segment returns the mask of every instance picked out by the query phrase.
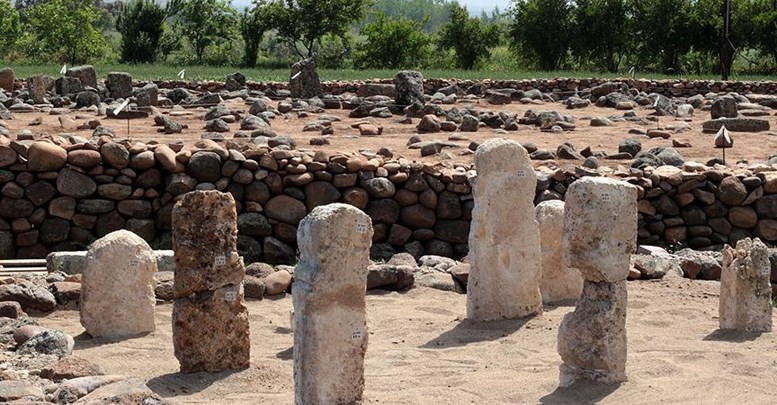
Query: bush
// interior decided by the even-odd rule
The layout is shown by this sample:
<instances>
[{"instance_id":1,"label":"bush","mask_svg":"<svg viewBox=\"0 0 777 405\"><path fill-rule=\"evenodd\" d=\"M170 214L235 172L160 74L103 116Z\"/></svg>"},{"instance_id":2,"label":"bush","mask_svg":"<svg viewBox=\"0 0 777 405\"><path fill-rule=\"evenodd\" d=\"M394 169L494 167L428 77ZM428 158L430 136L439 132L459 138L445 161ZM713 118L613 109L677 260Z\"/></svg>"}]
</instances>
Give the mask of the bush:
<instances>
[{"instance_id":1,"label":"bush","mask_svg":"<svg viewBox=\"0 0 777 405\"><path fill-rule=\"evenodd\" d=\"M132 0L131 3L121 4L116 22L117 31L122 34L121 47L121 58L124 63L149 63L155 60L164 28L164 22L166 18L166 12L161 6L152 0Z\"/></svg>"},{"instance_id":2,"label":"bush","mask_svg":"<svg viewBox=\"0 0 777 405\"><path fill-rule=\"evenodd\" d=\"M497 25L487 23L480 19L470 17L467 9L454 2L451 6L450 21L442 26L439 35L438 45L445 50L451 48L455 50L458 67L468 70L475 68L477 62L490 56L490 49L498 45L499 35L499 29Z\"/></svg>"},{"instance_id":3,"label":"bush","mask_svg":"<svg viewBox=\"0 0 777 405\"><path fill-rule=\"evenodd\" d=\"M367 38L357 46L354 62L357 67L363 69L376 68L399 69L422 66L429 56L429 50L430 38L421 30L422 24L405 18L395 20L380 12L373 22L369 23L362 28L361 34Z\"/></svg>"},{"instance_id":4,"label":"bush","mask_svg":"<svg viewBox=\"0 0 777 405\"><path fill-rule=\"evenodd\" d=\"M0 57L5 56L7 52L12 49L20 33L20 20L18 12L11 6L10 0L0 0Z\"/></svg>"},{"instance_id":5,"label":"bush","mask_svg":"<svg viewBox=\"0 0 777 405\"><path fill-rule=\"evenodd\" d=\"M571 5L565 0L516 0L513 12L514 18L510 30L510 35L514 41L514 48L531 54L540 69L549 71L558 70L567 55L570 41L571 15Z\"/></svg>"},{"instance_id":6,"label":"bush","mask_svg":"<svg viewBox=\"0 0 777 405\"><path fill-rule=\"evenodd\" d=\"M104 51L106 40L102 34L95 25L101 17L101 13L93 4L92 0L52 0L30 7L27 11L30 26L28 32L32 40L27 42L28 52L38 55L44 53L49 55L45 58L73 64L85 63L90 59L100 56Z\"/></svg>"}]
</instances>

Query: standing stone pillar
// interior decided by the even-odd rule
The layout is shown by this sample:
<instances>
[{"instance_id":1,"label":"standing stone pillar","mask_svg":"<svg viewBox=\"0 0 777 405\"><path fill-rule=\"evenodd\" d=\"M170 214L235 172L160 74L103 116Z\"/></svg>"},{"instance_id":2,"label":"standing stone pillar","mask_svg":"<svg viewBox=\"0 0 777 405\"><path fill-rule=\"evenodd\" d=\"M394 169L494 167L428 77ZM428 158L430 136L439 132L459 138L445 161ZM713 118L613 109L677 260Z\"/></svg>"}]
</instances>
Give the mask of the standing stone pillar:
<instances>
[{"instance_id":1,"label":"standing stone pillar","mask_svg":"<svg viewBox=\"0 0 777 405\"><path fill-rule=\"evenodd\" d=\"M732 329L753 332L770 332L772 328L772 309L770 277L771 266L767 247L758 239L746 238L738 241L735 249L727 245L723 250L723 264L721 276L719 311L719 319L720 329Z\"/></svg>"},{"instance_id":2,"label":"standing stone pillar","mask_svg":"<svg viewBox=\"0 0 777 405\"><path fill-rule=\"evenodd\" d=\"M305 59L296 63L291 66L291 74L289 84L289 88L292 98L308 99L316 97L321 97L323 93L319 77L317 71L315 61L312 59Z\"/></svg>"},{"instance_id":3,"label":"standing stone pillar","mask_svg":"<svg viewBox=\"0 0 777 405\"><path fill-rule=\"evenodd\" d=\"M475 164L478 174L472 189L474 203L469 239L469 256L471 269L467 289L467 315L470 320L481 321L517 318L542 313L542 301L539 286L541 272L540 247L540 236L533 203L536 187L536 177L526 151L518 142L502 139L493 139L482 144L475 153Z\"/></svg>"},{"instance_id":4,"label":"standing stone pillar","mask_svg":"<svg viewBox=\"0 0 777 405\"><path fill-rule=\"evenodd\" d=\"M155 331L155 283L154 276L157 271L156 259L150 246L140 237L130 231L120 230L111 233L95 241L87 251L85 267L82 276L82 293L80 299L80 320L87 333L94 337L123 338Z\"/></svg>"},{"instance_id":5,"label":"standing stone pillar","mask_svg":"<svg viewBox=\"0 0 777 405\"><path fill-rule=\"evenodd\" d=\"M237 254L237 218L235 202L231 194L214 191L195 191L186 194L173 208L173 244L176 266L174 278L174 302L172 318L174 351L182 373L189 373L202 371L215 372L227 369L243 369L249 366L250 346L248 313L244 303L244 294L242 284L245 272L241 257Z\"/></svg>"},{"instance_id":6,"label":"standing stone pillar","mask_svg":"<svg viewBox=\"0 0 777 405\"><path fill-rule=\"evenodd\" d=\"M293 306L295 403L300 405L350 404L361 400L364 386L364 358L368 341L365 302L367 271L373 230L369 216L351 205L336 203L317 207L300 222L297 235L300 252L300 261L295 271L295 281L293 285Z\"/></svg>"},{"instance_id":7,"label":"standing stone pillar","mask_svg":"<svg viewBox=\"0 0 777 405\"><path fill-rule=\"evenodd\" d=\"M563 361L560 370L560 386L569 386L579 379L591 380L611 384L626 381L627 340L625 327L627 302L626 279L628 275L630 255L636 250L637 220L637 188L625 182L606 178L586 177L573 183L567 191L564 219L563 250L564 261L567 266L579 269L584 279L583 291L574 311L563 318L558 335L558 351Z\"/></svg>"},{"instance_id":8,"label":"standing stone pillar","mask_svg":"<svg viewBox=\"0 0 777 405\"><path fill-rule=\"evenodd\" d=\"M543 304L550 304L576 301L580 296L583 286L583 278L577 269L566 266L563 261L562 244L564 225L564 211L565 203L560 200L543 201L535 207L536 217L539 226L541 242L541 260L542 274L540 284L540 288Z\"/></svg>"}]
</instances>

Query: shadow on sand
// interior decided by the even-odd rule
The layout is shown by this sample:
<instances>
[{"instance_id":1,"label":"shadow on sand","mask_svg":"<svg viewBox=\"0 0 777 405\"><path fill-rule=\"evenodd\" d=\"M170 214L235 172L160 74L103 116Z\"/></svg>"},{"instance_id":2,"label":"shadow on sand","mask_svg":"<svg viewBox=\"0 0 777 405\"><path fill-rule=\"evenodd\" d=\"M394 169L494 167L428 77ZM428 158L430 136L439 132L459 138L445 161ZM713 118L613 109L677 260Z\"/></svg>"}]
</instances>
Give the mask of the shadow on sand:
<instances>
[{"instance_id":1,"label":"shadow on sand","mask_svg":"<svg viewBox=\"0 0 777 405\"><path fill-rule=\"evenodd\" d=\"M187 395L199 392L209 387L216 382L242 370L227 370L214 373L202 372L186 374L178 372L163 375L150 379L146 384L152 391L163 398L174 397L181 395Z\"/></svg>"},{"instance_id":2,"label":"shadow on sand","mask_svg":"<svg viewBox=\"0 0 777 405\"><path fill-rule=\"evenodd\" d=\"M737 330L725 329L718 329L703 338L704 341L718 341L739 343L754 340L761 336L764 332L749 332Z\"/></svg>"},{"instance_id":3,"label":"shadow on sand","mask_svg":"<svg viewBox=\"0 0 777 405\"><path fill-rule=\"evenodd\" d=\"M533 316L511 320L505 320L482 322L477 322L467 319L461 321L452 329L443 333L436 338L420 346L420 348L435 349L441 349L453 347L465 346L472 343L497 340L507 336L521 329Z\"/></svg>"},{"instance_id":4,"label":"shadow on sand","mask_svg":"<svg viewBox=\"0 0 777 405\"><path fill-rule=\"evenodd\" d=\"M590 381L580 380L568 387L558 387L556 390L540 399L540 404L557 405L591 405L597 403L618 389L620 384L611 385Z\"/></svg>"},{"instance_id":5,"label":"shadow on sand","mask_svg":"<svg viewBox=\"0 0 777 405\"><path fill-rule=\"evenodd\" d=\"M150 333L144 333L127 336L116 338L108 338L104 337L94 338L86 332L82 332L82 333L74 337L74 349L79 350L84 349L88 349L110 344L121 342L127 340L145 337Z\"/></svg>"}]
</instances>

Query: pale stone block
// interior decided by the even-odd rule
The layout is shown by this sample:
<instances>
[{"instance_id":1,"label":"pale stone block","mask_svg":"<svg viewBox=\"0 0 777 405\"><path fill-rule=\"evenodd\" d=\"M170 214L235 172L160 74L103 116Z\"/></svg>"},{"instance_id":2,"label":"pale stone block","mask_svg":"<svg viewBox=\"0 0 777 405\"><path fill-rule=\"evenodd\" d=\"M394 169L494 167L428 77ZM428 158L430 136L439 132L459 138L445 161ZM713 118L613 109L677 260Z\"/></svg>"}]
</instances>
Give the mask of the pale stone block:
<instances>
[{"instance_id":1,"label":"pale stone block","mask_svg":"<svg viewBox=\"0 0 777 405\"><path fill-rule=\"evenodd\" d=\"M154 275L157 271L156 260L150 247L142 238L129 231L120 230L109 234L93 243L86 255L86 264L82 277L82 290L80 300L80 320L87 333L94 337L122 338L155 331L155 284Z\"/></svg>"},{"instance_id":2,"label":"pale stone block","mask_svg":"<svg viewBox=\"0 0 777 405\"><path fill-rule=\"evenodd\" d=\"M317 207L300 222L297 234L300 252L300 261L294 273L293 296L294 363L295 403L300 404L322 405L329 404L350 404L361 400L364 387L364 358L368 341L365 299L369 253L373 232L371 220L366 214L351 205L336 203Z\"/></svg>"},{"instance_id":3,"label":"pale stone block","mask_svg":"<svg viewBox=\"0 0 777 405\"><path fill-rule=\"evenodd\" d=\"M637 223L637 188L627 182L601 177L586 177L573 183L567 190L564 220L563 249L564 262L567 266L579 269L585 280L600 282L615 282L624 280L628 277L630 255L636 251Z\"/></svg>"},{"instance_id":4,"label":"pale stone block","mask_svg":"<svg viewBox=\"0 0 777 405\"><path fill-rule=\"evenodd\" d=\"M229 369L240 369L249 367L250 346L248 312L244 302L244 292L242 284L245 272L242 260L237 252L237 218L235 202L231 194L214 191L196 191L187 193L174 207L172 222L176 269L174 277L174 301L172 318L174 353L180 364L181 373L189 373L202 371L213 372Z\"/></svg>"},{"instance_id":5,"label":"pale stone block","mask_svg":"<svg viewBox=\"0 0 777 405\"><path fill-rule=\"evenodd\" d=\"M625 326L626 318L627 296L626 280L613 283L585 281L582 293L578 300L575 311L564 316L559 328L558 339L558 351L563 361L560 367L560 386L565 387L580 379L595 381L610 384L614 384L626 381L627 339Z\"/></svg>"},{"instance_id":6,"label":"pale stone block","mask_svg":"<svg viewBox=\"0 0 777 405\"><path fill-rule=\"evenodd\" d=\"M540 289L542 296L543 304L574 302L579 297L583 287L583 278L578 270L565 265L562 258L562 242L564 226L564 214L565 202L558 200L540 202L535 209L537 221L540 229L542 274L540 284Z\"/></svg>"},{"instance_id":7,"label":"pale stone block","mask_svg":"<svg viewBox=\"0 0 777 405\"><path fill-rule=\"evenodd\" d=\"M752 240L747 238L738 241L735 249L727 245L723 250L723 263L721 276L719 310L719 319L720 329L732 329L753 332L770 332L772 328L772 309L770 277L771 267L767 247L758 239Z\"/></svg>"},{"instance_id":8,"label":"pale stone block","mask_svg":"<svg viewBox=\"0 0 777 405\"><path fill-rule=\"evenodd\" d=\"M502 139L493 139L482 144L475 153L475 163L478 173L472 188L474 203L469 238L469 257L471 266L467 292L467 317L473 320L483 321L524 317L542 312L542 299L539 287L541 271L539 228L536 221L533 201L536 188L536 176L526 151L518 142Z\"/></svg>"}]
</instances>

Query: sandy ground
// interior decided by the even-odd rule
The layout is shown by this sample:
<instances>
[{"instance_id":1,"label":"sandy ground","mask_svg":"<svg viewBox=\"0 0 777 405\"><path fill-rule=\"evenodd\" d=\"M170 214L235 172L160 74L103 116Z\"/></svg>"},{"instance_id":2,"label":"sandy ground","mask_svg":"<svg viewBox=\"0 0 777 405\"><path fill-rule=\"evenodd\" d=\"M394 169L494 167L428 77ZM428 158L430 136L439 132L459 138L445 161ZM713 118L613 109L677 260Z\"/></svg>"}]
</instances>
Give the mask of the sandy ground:
<instances>
[{"instance_id":1,"label":"sandy ground","mask_svg":"<svg viewBox=\"0 0 777 405\"><path fill-rule=\"evenodd\" d=\"M539 404L773 404L777 375L777 333L754 334L719 331L717 315L719 282L680 280L628 282L629 301L627 323L629 352L627 366L628 382L612 387L582 383L567 389L557 388L560 360L556 348L558 326L564 314L572 311L571 307L548 307L542 316L524 320L472 324L465 319L467 296L419 287L404 293L371 292L367 298L370 340L366 358L364 404ZM288 327L291 296L280 299L248 302L251 326L251 367L244 371L179 375L177 361L173 354L170 303L157 306L157 331L142 337L120 341L76 337L76 354L101 364L108 373L132 375L146 379L150 388L173 403L188 404L293 404L292 335ZM40 319L42 325L61 329L75 336L83 333L76 311L59 311Z\"/></svg>"},{"instance_id":2,"label":"sandy ground","mask_svg":"<svg viewBox=\"0 0 777 405\"><path fill-rule=\"evenodd\" d=\"M503 111L521 116L529 109L536 111L556 110L565 115L574 115L577 119L577 130L557 134L542 132L537 128L527 128L505 133L489 128L482 128L476 133L447 133L421 134L422 140L446 140L453 134L464 136L466 140L455 141L459 148L446 149L453 155L444 158L456 163L472 163L472 155L459 155L469 145L469 140L481 142L492 137L505 137L521 142L532 142L540 148L554 150L563 142L571 142L579 152L588 145L595 151L603 150L611 154L618 153L618 143L631 136L627 132L632 128L664 128L680 121L672 117L661 117L648 125L625 121L610 127L590 127L590 117L622 117L624 112L609 108L588 107L584 109L567 110L561 103L546 103L542 105L525 105L517 103L500 106L490 105L481 100L475 104L458 102L456 106L460 109L470 104L479 110ZM349 126L358 120L347 118L349 110L326 110L323 114L339 116L343 121L334 123L335 134L330 137L331 145L311 147L309 139L322 136L317 132L301 132L304 125L317 119L320 114L312 114L304 118L297 118L293 112L287 120L281 116L272 121L272 128L280 134L290 135L298 142L298 149L323 149L330 152L353 152L363 149L375 151L384 146L392 148L396 154L412 160L432 162L440 161L441 155L421 158L419 149L410 150L406 146L408 138L416 133L417 118L409 125L396 123L401 117L366 119L384 127L383 135L375 137L361 137L358 130ZM206 108L185 109L189 115L179 115L182 111L172 112L171 117L190 127L179 134L166 135L156 132L152 118L131 120L129 136L127 135L127 120L115 120L101 117L102 124L114 128L117 139L127 137L144 141L155 140L164 143L183 142L189 144L199 140L204 131ZM679 151L687 159L704 163L711 158L721 156L720 149L714 149L713 135L701 133L701 124L710 118L709 112L697 110L692 118L686 119L692 130L673 135L671 139L649 139L642 136L643 150L658 146L672 146L672 139L689 143L693 146ZM777 112L772 111L769 116L757 117L769 120L772 131L756 133L733 133L734 147L726 152L729 164L744 158L752 162L765 160L777 150ZM62 134L73 133L86 138L91 136L92 130L66 130L60 127L58 117L41 113L16 113L16 119L7 122L13 134L22 129L29 129L34 133ZM97 117L91 113L77 111L68 113L79 125ZM250 106L239 98L227 101L229 107L247 113ZM638 107L635 111L638 117L645 118L654 113L652 108ZM602 164L612 167L622 164L628 167L629 161L602 160ZM239 129L239 123L233 123L224 137L229 140ZM42 126L27 126L37 117L42 118ZM447 111L453 105L443 105ZM161 111L171 113L169 108Z\"/></svg>"}]
</instances>

